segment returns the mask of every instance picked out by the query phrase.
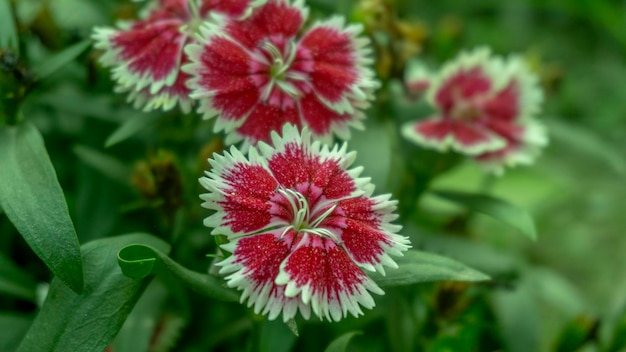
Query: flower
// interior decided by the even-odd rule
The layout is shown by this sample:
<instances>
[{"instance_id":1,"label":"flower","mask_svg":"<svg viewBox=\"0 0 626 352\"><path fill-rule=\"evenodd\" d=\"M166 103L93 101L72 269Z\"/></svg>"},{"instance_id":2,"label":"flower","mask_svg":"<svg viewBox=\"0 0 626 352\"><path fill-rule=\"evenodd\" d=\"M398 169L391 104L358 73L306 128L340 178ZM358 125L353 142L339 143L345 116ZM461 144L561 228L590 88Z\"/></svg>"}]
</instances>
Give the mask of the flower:
<instances>
[{"instance_id":1,"label":"flower","mask_svg":"<svg viewBox=\"0 0 626 352\"><path fill-rule=\"evenodd\" d=\"M112 76L117 82L116 92L129 92L129 100L134 102L135 107L150 110L161 108L165 110L172 109L178 102L185 113L191 111L192 101L189 97L189 91L185 84L189 77L186 73L180 71L180 67L188 61L183 51L185 45L194 41L193 36L202 22L213 13L220 13L228 16L239 17L247 15L258 1L242 0L154 0L136 21L120 23L119 29L101 27L94 29L93 38L96 42L94 47L105 50L99 61L105 66L113 67Z\"/></svg>"},{"instance_id":2,"label":"flower","mask_svg":"<svg viewBox=\"0 0 626 352\"><path fill-rule=\"evenodd\" d=\"M333 133L344 139L349 138L349 126L360 127L363 114L359 109L366 107L378 83L373 78L373 72L364 65L371 63L368 39L357 36L363 28L359 25L344 26L343 17L334 17L328 20L314 23L308 30L301 31L309 13L300 0L292 4L287 0L271 0L256 9L244 22L225 17L201 27L199 44L189 45L186 50L192 63L182 69L193 77L189 82L193 98L201 100L199 110L207 119L218 115L215 125L215 131L225 130L228 135L225 141L228 145L244 139L244 149L260 141L270 141L271 131L277 131L286 123L308 127L316 137L329 142Z\"/></svg>"},{"instance_id":3,"label":"flower","mask_svg":"<svg viewBox=\"0 0 626 352\"><path fill-rule=\"evenodd\" d=\"M274 319L282 313L284 322L292 319L298 310L306 320L312 312L322 319L338 321L349 312L355 316L363 314L360 306L371 309L375 304L370 292L378 294L384 293L362 269L384 273L384 266L398 267L389 255L401 255L409 246L408 238L395 234L401 227L390 223L398 217L393 213L396 203L387 195L371 197L374 187L367 178L358 178L362 168L347 169L355 159L355 152L347 153L345 145L331 149L319 141L311 142L312 133L305 127L301 134L294 125L286 125L282 131L282 137L272 132L272 145L261 142L257 148L251 147L246 158L234 145L229 151L208 160L212 167L199 182L210 192L200 196L204 200L203 207L217 211L205 220L205 225L213 228L212 235L226 235L231 242L221 247L233 254L218 263L229 286L242 290L241 302L248 300L248 306L254 306L254 312Z\"/></svg>"},{"instance_id":4,"label":"flower","mask_svg":"<svg viewBox=\"0 0 626 352\"><path fill-rule=\"evenodd\" d=\"M546 131L534 117L539 111L543 96L536 76L530 73L520 57L511 57L506 60L492 56L487 48L480 48L470 52L462 53L458 58L444 66L429 88L427 94L429 101L439 112L433 117L409 123L404 126L402 132L406 138L422 146L445 151L450 149L471 156L496 173L501 173L504 166L511 166L531 163L547 143Z\"/></svg>"}]
</instances>

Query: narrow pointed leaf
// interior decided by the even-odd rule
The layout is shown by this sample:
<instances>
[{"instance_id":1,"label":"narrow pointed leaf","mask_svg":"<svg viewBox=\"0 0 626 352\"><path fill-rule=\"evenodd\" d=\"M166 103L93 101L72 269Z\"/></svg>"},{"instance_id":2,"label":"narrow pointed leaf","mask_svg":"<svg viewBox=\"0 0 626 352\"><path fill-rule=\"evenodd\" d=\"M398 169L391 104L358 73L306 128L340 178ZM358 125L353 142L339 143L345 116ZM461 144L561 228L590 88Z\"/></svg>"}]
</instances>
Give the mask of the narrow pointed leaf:
<instances>
[{"instance_id":1,"label":"narrow pointed leaf","mask_svg":"<svg viewBox=\"0 0 626 352\"><path fill-rule=\"evenodd\" d=\"M531 216L524 210L510 203L498 198L486 195L452 191L439 191L433 191L434 194L443 199L462 205L470 210L482 213L502 222L518 230L523 234L532 240L536 240L537 236L534 222Z\"/></svg>"},{"instance_id":2,"label":"narrow pointed leaf","mask_svg":"<svg viewBox=\"0 0 626 352\"><path fill-rule=\"evenodd\" d=\"M6 295L27 300L34 302L36 299L36 288L37 284L35 280L26 272L17 267L11 260L0 253L0 295Z\"/></svg>"},{"instance_id":3,"label":"narrow pointed leaf","mask_svg":"<svg viewBox=\"0 0 626 352\"><path fill-rule=\"evenodd\" d=\"M107 139L105 143L105 147L110 147L119 143L131 137L141 131L145 129L149 126L156 121L159 115L155 114L147 114L143 113L141 114L135 114L131 116L122 123Z\"/></svg>"},{"instance_id":4,"label":"narrow pointed leaf","mask_svg":"<svg viewBox=\"0 0 626 352\"><path fill-rule=\"evenodd\" d=\"M46 150L43 139L37 129L28 122L17 126L5 126L0 128L0 168L2 175L0 182L0 204L7 216L35 253L39 256L55 275L76 292L83 292L83 266L77 237L62 190L57 179L56 173Z\"/></svg>"},{"instance_id":5,"label":"narrow pointed leaf","mask_svg":"<svg viewBox=\"0 0 626 352\"><path fill-rule=\"evenodd\" d=\"M150 280L138 280L129 278L122 273L117 263L116 254L122 247L136 242L148 243L165 252L169 252L169 245L156 237L146 234L129 234L89 242L81 247L85 266L85 293L78 295L67 288L56 278L52 281L48 295L44 304L17 351L31 352L36 351L105 351L120 329L139 298L148 284Z\"/></svg>"},{"instance_id":6,"label":"narrow pointed leaf","mask_svg":"<svg viewBox=\"0 0 626 352\"><path fill-rule=\"evenodd\" d=\"M18 40L15 22L13 16L13 12L11 9L10 0L0 0L0 49L7 48L11 48L15 50L19 50Z\"/></svg>"},{"instance_id":7,"label":"narrow pointed leaf","mask_svg":"<svg viewBox=\"0 0 626 352\"><path fill-rule=\"evenodd\" d=\"M131 169L120 161L111 156L89 147L81 145L78 145L73 148L74 153L78 156L81 161L95 169L111 179L121 184L128 184L131 176Z\"/></svg>"},{"instance_id":8,"label":"narrow pointed leaf","mask_svg":"<svg viewBox=\"0 0 626 352\"><path fill-rule=\"evenodd\" d=\"M91 45L90 40L85 40L71 46L56 54L50 57L42 63L33 68L34 72L38 79L43 79L52 74L65 65L73 60Z\"/></svg>"},{"instance_id":9,"label":"narrow pointed leaf","mask_svg":"<svg viewBox=\"0 0 626 352\"><path fill-rule=\"evenodd\" d=\"M354 336L362 334L360 331L356 331L346 333L332 341L325 350L325 352L345 352L350 341Z\"/></svg>"},{"instance_id":10,"label":"narrow pointed leaf","mask_svg":"<svg viewBox=\"0 0 626 352\"><path fill-rule=\"evenodd\" d=\"M223 286L223 280L213 276L192 271L182 266L157 249L146 245L138 244L134 244L123 248L119 251L118 256L119 264L125 274L132 278L143 278L152 274L170 274L179 279L184 284L191 289L201 294L221 300L228 301L236 301L240 298L236 291Z\"/></svg>"},{"instance_id":11,"label":"narrow pointed leaf","mask_svg":"<svg viewBox=\"0 0 626 352\"><path fill-rule=\"evenodd\" d=\"M488 276L459 262L449 258L421 251L410 250L405 252L403 257L394 258L399 267L398 269L388 269L385 276L378 273L369 273L373 280L380 286L398 286L415 284L416 283L438 281L465 281L469 282L490 280Z\"/></svg>"}]
</instances>

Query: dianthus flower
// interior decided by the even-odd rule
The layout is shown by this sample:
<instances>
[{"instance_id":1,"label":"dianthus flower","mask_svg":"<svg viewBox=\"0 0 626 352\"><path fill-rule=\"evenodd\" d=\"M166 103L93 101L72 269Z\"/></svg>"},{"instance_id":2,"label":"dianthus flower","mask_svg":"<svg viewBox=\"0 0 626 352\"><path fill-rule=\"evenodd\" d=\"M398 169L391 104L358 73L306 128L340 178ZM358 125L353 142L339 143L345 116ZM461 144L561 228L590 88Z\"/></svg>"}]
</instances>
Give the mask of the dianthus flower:
<instances>
[{"instance_id":1,"label":"dianthus flower","mask_svg":"<svg viewBox=\"0 0 626 352\"><path fill-rule=\"evenodd\" d=\"M303 27L309 11L299 0L292 4L287 0L272 0L255 9L245 21L224 18L204 26L200 30L199 44L189 45L186 50L192 63L182 68L193 77L189 82L193 97L200 100L200 111L206 119L218 115L215 125L215 131L226 130L226 145L243 140L246 147L260 141L269 141L271 132L279 130L286 123L308 127L315 136L329 142L333 133L344 139L349 138L349 126L360 127L363 114L359 109L366 107L374 89L378 84L373 77L373 72L364 65L370 64L368 40L357 36L363 30L359 24L345 27L343 17L334 17L328 20L315 23L303 32Z\"/></svg>"},{"instance_id":2,"label":"dianthus flower","mask_svg":"<svg viewBox=\"0 0 626 352\"><path fill-rule=\"evenodd\" d=\"M427 93L427 98L438 111L436 116L406 124L403 128L404 136L420 145L444 151L451 149L464 154L472 156L495 172L502 172L503 166L531 163L547 142L545 129L534 119L540 108L543 96L536 76L530 73L520 57L511 57L506 60L491 56L488 49L482 48L466 53L462 53L458 58L444 66L439 75L433 81Z\"/></svg>"},{"instance_id":3,"label":"dianthus flower","mask_svg":"<svg viewBox=\"0 0 626 352\"><path fill-rule=\"evenodd\" d=\"M190 76L180 70L180 66L188 62L183 50L185 45L194 41L194 35L201 23L213 13L239 18L249 13L253 5L260 2L251 0L154 0L142 13L139 20L119 23L119 29L107 28L96 28L93 35L95 47L105 51L99 60L104 66L113 67L112 76L117 82L116 92L129 92L129 101L134 101L136 108L142 107L146 110L158 109L169 110L179 103L183 112L190 112L192 104L186 83Z\"/></svg>"},{"instance_id":4,"label":"dianthus flower","mask_svg":"<svg viewBox=\"0 0 626 352\"><path fill-rule=\"evenodd\" d=\"M345 145L331 149L317 141L311 143L311 133L305 128L301 135L295 126L286 124L280 137L276 132L272 133L272 146L261 142L257 148L251 146L247 157L233 146L230 151L208 160L213 168L199 181L209 192L200 197L205 201L202 206L217 211L205 220L205 225L214 228L211 234L227 236L231 242L221 247L232 254L218 264L229 286L243 291L241 301L248 300L248 306L254 306L254 312L274 319L282 313L284 321L292 319L298 310L306 320L312 312L322 319L338 321L349 312L355 316L363 314L360 306L370 309L376 305L370 293L384 293L362 269L385 273L383 266L398 267L389 255L401 255L409 246L408 238L395 234L401 227L390 223L398 217L393 213L396 202L389 199L389 195L371 197L374 187L367 178L358 178L362 168L347 169L355 159L355 152L347 153Z\"/></svg>"}]
</instances>

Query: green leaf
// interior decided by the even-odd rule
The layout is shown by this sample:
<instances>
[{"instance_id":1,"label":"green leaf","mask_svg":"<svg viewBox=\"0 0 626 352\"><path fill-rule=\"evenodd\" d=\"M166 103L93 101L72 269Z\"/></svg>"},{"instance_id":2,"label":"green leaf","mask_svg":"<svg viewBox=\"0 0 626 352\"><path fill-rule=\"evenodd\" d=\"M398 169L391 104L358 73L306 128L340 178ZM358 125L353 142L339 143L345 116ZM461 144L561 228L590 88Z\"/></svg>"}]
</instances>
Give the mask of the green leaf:
<instances>
[{"instance_id":1,"label":"green leaf","mask_svg":"<svg viewBox=\"0 0 626 352\"><path fill-rule=\"evenodd\" d=\"M349 332L344 334L337 338L332 341L325 350L325 352L345 352L350 341L354 336L362 334L362 333L358 331Z\"/></svg>"},{"instance_id":2,"label":"green leaf","mask_svg":"<svg viewBox=\"0 0 626 352\"><path fill-rule=\"evenodd\" d=\"M421 251L410 250L405 252L403 257L394 258L399 267L398 269L388 269L385 276L378 273L370 273L370 277L381 286L394 286L409 285L422 282L443 281L466 281L470 282L490 280L488 276L459 262L449 258Z\"/></svg>"},{"instance_id":3,"label":"green leaf","mask_svg":"<svg viewBox=\"0 0 626 352\"><path fill-rule=\"evenodd\" d=\"M62 190L57 179L55 170L50 160L42 138L37 129L28 122L17 126L5 126L0 128L0 170L2 170L2 178L0 182L0 204L7 216L33 250L44 262L56 276L76 292L83 292L83 266L77 237Z\"/></svg>"},{"instance_id":4,"label":"green leaf","mask_svg":"<svg viewBox=\"0 0 626 352\"><path fill-rule=\"evenodd\" d=\"M443 199L460 204L470 210L482 213L502 222L517 229L532 240L536 240L537 236L534 222L531 216L524 210L510 203L498 198L487 195L452 191L445 191L437 190L432 193Z\"/></svg>"},{"instance_id":5,"label":"green leaf","mask_svg":"<svg viewBox=\"0 0 626 352\"><path fill-rule=\"evenodd\" d=\"M0 315L0 351L15 351L24 336L32 323L33 317L29 315L25 315L7 312L3 312Z\"/></svg>"},{"instance_id":6,"label":"green leaf","mask_svg":"<svg viewBox=\"0 0 626 352\"><path fill-rule=\"evenodd\" d=\"M74 153L86 164L92 167L111 179L125 185L129 183L131 175L131 169L120 161L108 155L89 147L81 145L76 145L73 149Z\"/></svg>"},{"instance_id":7,"label":"green leaf","mask_svg":"<svg viewBox=\"0 0 626 352\"><path fill-rule=\"evenodd\" d=\"M67 48L61 52L51 56L41 64L34 67L33 70L38 79L43 79L55 72L62 67L73 60L91 45L90 40L84 40Z\"/></svg>"},{"instance_id":8,"label":"green leaf","mask_svg":"<svg viewBox=\"0 0 626 352\"><path fill-rule=\"evenodd\" d=\"M124 274L132 278L142 278L152 274L170 274L177 278L188 287L196 292L219 300L228 301L236 301L240 298L237 292L223 286L223 280L213 276L207 275L192 271L182 266L157 249L147 245L138 244L134 244L125 247L120 250L118 254L118 260Z\"/></svg>"},{"instance_id":9,"label":"green leaf","mask_svg":"<svg viewBox=\"0 0 626 352\"><path fill-rule=\"evenodd\" d=\"M623 175L626 171L626 159L617 145L612 145L604 138L595 134L588 128L579 127L560 120L552 119L546 121L551 136L556 140L565 143L568 147L573 149L578 153L594 159L603 161L616 172Z\"/></svg>"},{"instance_id":10,"label":"green leaf","mask_svg":"<svg viewBox=\"0 0 626 352\"><path fill-rule=\"evenodd\" d=\"M105 143L105 147L108 148L121 142L125 140L139 132L147 128L158 119L159 115L155 114L147 114L144 113L140 114L135 114L130 117L123 122L107 139Z\"/></svg>"},{"instance_id":11,"label":"green leaf","mask_svg":"<svg viewBox=\"0 0 626 352\"><path fill-rule=\"evenodd\" d=\"M258 349L261 352L288 352L292 350L297 338L288 326L279 319L271 321L265 320L260 323L260 339Z\"/></svg>"},{"instance_id":12,"label":"green leaf","mask_svg":"<svg viewBox=\"0 0 626 352\"><path fill-rule=\"evenodd\" d=\"M110 344L148 284L150 280L137 280L126 277L121 271L116 261L116 253L125 246L136 242L148 243L164 252L169 252L169 245L156 237L145 234L130 234L89 242L81 247L85 269L85 292L80 296L70 290L55 278L51 284L47 299L17 351L31 352L36 351L104 351Z\"/></svg>"},{"instance_id":13,"label":"green leaf","mask_svg":"<svg viewBox=\"0 0 626 352\"><path fill-rule=\"evenodd\" d=\"M36 281L31 277L29 273L25 272L16 266L11 260L0 253L0 294L3 294L35 302L36 298Z\"/></svg>"},{"instance_id":14,"label":"green leaf","mask_svg":"<svg viewBox=\"0 0 626 352\"><path fill-rule=\"evenodd\" d=\"M19 50L18 39L15 23L13 16L13 12L11 9L10 0L0 0L0 49L7 48L11 48L17 51Z\"/></svg>"},{"instance_id":15,"label":"green leaf","mask_svg":"<svg viewBox=\"0 0 626 352\"><path fill-rule=\"evenodd\" d=\"M168 290L166 286L158 280L153 280L147 288L127 318L111 346L113 351L148 351L155 331L156 330L168 296Z\"/></svg>"}]
</instances>

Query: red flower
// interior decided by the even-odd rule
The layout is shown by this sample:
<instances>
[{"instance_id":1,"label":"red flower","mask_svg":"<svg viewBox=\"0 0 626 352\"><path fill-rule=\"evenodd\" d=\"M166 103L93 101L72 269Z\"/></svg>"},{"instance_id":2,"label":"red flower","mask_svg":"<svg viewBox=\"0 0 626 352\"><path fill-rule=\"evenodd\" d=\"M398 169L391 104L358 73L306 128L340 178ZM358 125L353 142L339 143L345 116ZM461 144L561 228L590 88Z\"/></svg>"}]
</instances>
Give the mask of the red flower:
<instances>
[{"instance_id":1,"label":"red flower","mask_svg":"<svg viewBox=\"0 0 626 352\"><path fill-rule=\"evenodd\" d=\"M299 1L291 4L286 0L270 0L264 5L255 9L251 16L242 21L226 18L219 22L206 25L201 30L200 43L188 46L186 50L193 63L182 68L193 77L189 83L193 97L201 101L199 110L207 119L219 114L214 128L229 133L225 143L230 144L244 139L246 146L261 141L269 141L271 131L278 131L286 123L309 127L315 136L330 141L333 133L344 139L349 138L349 126L361 126L362 113L359 109L367 106L377 82L373 78L373 72L364 66L372 60L366 58L370 51L367 39L357 37L362 26L353 25L345 27L342 17L334 17L329 20L315 23L308 30L301 32L309 11Z\"/></svg>"},{"instance_id":2,"label":"red flower","mask_svg":"<svg viewBox=\"0 0 626 352\"><path fill-rule=\"evenodd\" d=\"M466 53L444 67L427 92L431 104L438 110L438 114L433 117L408 124L403 127L403 136L423 146L445 151L451 149L474 157L497 172L501 172L503 166L532 162L547 141L544 129L534 118L540 107L542 92L538 85L537 78L528 71L520 58L512 57L505 61L491 56L489 50L483 48Z\"/></svg>"},{"instance_id":3,"label":"red flower","mask_svg":"<svg viewBox=\"0 0 626 352\"><path fill-rule=\"evenodd\" d=\"M119 24L120 29L106 28L95 28L93 35L95 47L105 51L100 60L104 66L113 67L112 75L118 84L116 92L129 92L129 100L134 102L136 107L142 107L146 110L158 109L169 110L179 103L184 113L191 110L192 102L189 98L189 91L185 84L189 76L180 70L181 65L187 62L183 49L186 44L194 41L193 36L203 20L213 13L219 13L229 16L238 17L246 15L249 11L252 0L154 0L142 15L140 20Z\"/></svg>"},{"instance_id":4,"label":"red flower","mask_svg":"<svg viewBox=\"0 0 626 352\"><path fill-rule=\"evenodd\" d=\"M210 192L201 196L204 201L203 206L217 212L205 220L205 225L215 229L211 233L228 235L230 243L221 247L233 254L218 264L229 285L243 291L241 301L247 300L257 314L267 314L271 320L282 314L285 321L294 317L299 309L304 318L308 319L312 310L317 317L338 321L349 312L355 316L362 314L360 306L370 309L375 305L369 292L383 294L381 290L362 270L385 272L383 266L398 267L389 255L401 255L408 247L408 239L395 234L401 227L390 223L397 217L394 213L395 202L389 200L389 195L372 197L374 186L366 178L357 178L363 168L348 169L356 153L346 153L346 147L330 149L318 141L311 144L311 133L306 129L300 134L294 125L285 125L282 138L275 131L272 136L273 147L261 142L258 149L251 147L247 158L234 147L228 152L209 161L213 168L199 181Z\"/></svg>"}]
</instances>

